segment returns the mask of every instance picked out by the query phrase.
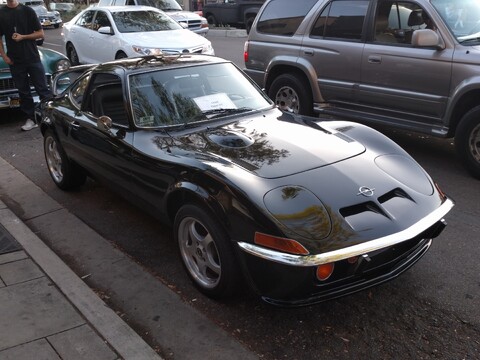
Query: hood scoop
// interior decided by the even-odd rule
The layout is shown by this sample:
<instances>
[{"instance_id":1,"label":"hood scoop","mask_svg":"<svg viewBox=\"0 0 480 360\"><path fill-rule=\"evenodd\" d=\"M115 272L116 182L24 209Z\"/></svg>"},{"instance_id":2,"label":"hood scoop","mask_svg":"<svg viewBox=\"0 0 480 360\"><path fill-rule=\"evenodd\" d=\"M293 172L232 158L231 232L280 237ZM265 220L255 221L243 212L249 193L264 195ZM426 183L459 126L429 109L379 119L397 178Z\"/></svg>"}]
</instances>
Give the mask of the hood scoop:
<instances>
[{"instance_id":1,"label":"hood scoop","mask_svg":"<svg viewBox=\"0 0 480 360\"><path fill-rule=\"evenodd\" d=\"M207 138L213 143L223 148L239 149L248 147L254 144L254 140L251 138L241 133L235 131L227 130L216 130L216 131L208 133Z\"/></svg>"}]
</instances>

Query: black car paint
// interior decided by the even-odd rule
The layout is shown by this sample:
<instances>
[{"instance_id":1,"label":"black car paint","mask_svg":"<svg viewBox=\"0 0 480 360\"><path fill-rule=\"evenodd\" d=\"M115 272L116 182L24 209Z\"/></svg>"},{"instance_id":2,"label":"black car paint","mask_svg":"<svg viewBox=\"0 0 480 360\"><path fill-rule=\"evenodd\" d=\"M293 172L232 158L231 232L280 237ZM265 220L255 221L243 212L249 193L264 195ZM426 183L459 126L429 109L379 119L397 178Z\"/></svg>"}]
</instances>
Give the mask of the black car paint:
<instances>
[{"instance_id":1,"label":"black car paint","mask_svg":"<svg viewBox=\"0 0 480 360\"><path fill-rule=\"evenodd\" d=\"M306 229L302 244L313 254L340 249L384 236L407 227L441 205L445 198L438 192L429 176L420 169L405 173L400 180L393 177L385 182L383 169L375 168L382 182L372 183L376 175L364 171L380 154L409 158L403 150L385 137L362 125L331 119L310 119L300 116L285 114L274 108L264 110L248 116L224 118L198 127L148 130L135 128L132 122L129 127L115 126L109 131L98 127L96 117L70 104L68 91L54 99L46 113L48 120L41 124L42 134L50 127L55 133L71 159L82 166L93 176L166 223L171 224L180 206L187 203L202 204L226 230L233 245L239 242L252 243L257 231L280 237L292 235L291 231L275 220L275 216L265 207L264 196L271 190L291 185L314 190L318 200L328 211L331 227L322 239L315 238L315 229ZM281 305L303 305L350 293L397 276L422 256L430 245L420 236L398 245L369 255L379 265L356 274L343 260L345 278L323 285L315 277L315 269L307 267L294 267L265 260L245 253L239 247L233 246L245 274L251 286L269 302ZM372 201L366 201L357 193L358 202L352 204L352 193L344 190L358 191L358 183L373 187L381 194L386 194L408 182L408 176L420 177L428 185L418 188L413 198L403 197L388 210L402 212L403 222L399 223L389 212L381 213L378 207L373 210L376 226L372 226L368 217L358 221L366 224L363 228L353 229L345 219L349 207L372 206ZM92 67L92 71L116 72L122 77L126 113L132 117L126 88L128 74L149 69L128 60L120 62ZM313 160L296 142L304 143L313 132L317 135L316 139L335 139L330 144L336 148L324 148L323 157ZM270 208L283 208L286 214L295 217L312 205L307 202L303 210L291 209L278 197L279 204ZM194 57L191 61L185 60L163 66L188 66L205 60ZM435 238L443 227L439 221L425 234ZM296 143L278 141L284 127L288 127L288 136ZM263 142L261 136L267 130L274 135ZM319 179L329 179L324 183L319 183ZM92 89L86 89L87 98ZM378 267L387 269L385 274ZM337 131L334 136L329 129Z\"/></svg>"}]
</instances>

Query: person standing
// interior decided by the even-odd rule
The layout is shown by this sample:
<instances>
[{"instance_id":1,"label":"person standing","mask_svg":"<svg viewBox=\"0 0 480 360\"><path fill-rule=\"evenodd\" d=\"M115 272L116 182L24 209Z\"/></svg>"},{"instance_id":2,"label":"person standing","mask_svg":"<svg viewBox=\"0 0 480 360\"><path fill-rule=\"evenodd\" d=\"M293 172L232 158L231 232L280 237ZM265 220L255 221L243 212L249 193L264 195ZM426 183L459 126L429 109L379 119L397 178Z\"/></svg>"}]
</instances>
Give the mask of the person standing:
<instances>
[{"instance_id":1,"label":"person standing","mask_svg":"<svg viewBox=\"0 0 480 360\"><path fill-rule=\"evenodd\" d=\"M27 131L37 127L35 120L35 106L30 86L31 82L41 100L52 95L48 86L45 74L45 70L41 61L39 52L36 43L36 39L44 38L44 33L39 20L33 9L20 3L16 0L7 0L7 4L0 9L0 55L9 66L15 85L19 92L20 100L20 108L25 117L25 123L21 129ZM6 52L4 48L2 38L5 36Z\"/></svg>"}]
</instances>

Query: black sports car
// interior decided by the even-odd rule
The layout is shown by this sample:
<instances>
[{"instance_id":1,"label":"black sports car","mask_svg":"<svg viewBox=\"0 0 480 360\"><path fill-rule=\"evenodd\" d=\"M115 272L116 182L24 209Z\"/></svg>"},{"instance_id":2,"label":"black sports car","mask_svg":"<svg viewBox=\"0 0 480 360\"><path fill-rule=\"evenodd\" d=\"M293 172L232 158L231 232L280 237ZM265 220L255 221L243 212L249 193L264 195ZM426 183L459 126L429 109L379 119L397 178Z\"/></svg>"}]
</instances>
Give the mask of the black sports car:
<instances>
[{"instance_id":1,"label":"black sports car","mask_svg":"<svg viewBox=\"0 0 480 360\"><path fill-rule=\"evenodd\" d=\"M124 196L172 226L182 261L194 284L206 295L219 298L233 295L243 279L268 302L279 305L305 305L344 295L395 278L422 257L445 226L443 219L454 204L408 154L388 138L364 125L332 118L313 118L284 113L275 107L265 94L231 62L211 56L182 55L126 59L102 64L77 67L55 74L52 84L56 97L42 104L43 117L41 125L46 159L51 177L59 187L65 190L83 185L87 175L107 182Z\"/></svg>"}]
</instances>

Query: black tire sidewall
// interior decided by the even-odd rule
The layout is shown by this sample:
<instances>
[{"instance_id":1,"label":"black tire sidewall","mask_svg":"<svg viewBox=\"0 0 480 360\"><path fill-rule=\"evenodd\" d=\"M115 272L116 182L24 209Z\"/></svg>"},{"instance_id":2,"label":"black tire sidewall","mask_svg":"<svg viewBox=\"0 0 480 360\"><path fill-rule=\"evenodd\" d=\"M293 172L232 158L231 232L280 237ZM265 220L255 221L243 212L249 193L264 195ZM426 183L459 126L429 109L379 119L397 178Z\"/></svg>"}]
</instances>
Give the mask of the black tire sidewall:
<instances>
[{"instance_id":1,"label":"black tire sidewall","mask_svg":"<svg viewBox=\"0 0 480 360\"><path fill-rule=\"evenodd\" d=\"M293 89L297 94L299 99L299 114L309 116L313 115L313 106L312 97L309 84L303 79L299 75L293 74L284 74L277 77L272 83L269 89L268 94L271 99L275 102L276 96L279 90L283 87L289 87Z\"/></svg>"},{"instance_id":2,"label":"black tire sidewall","mask_svg":"<svg viewBox=\"0 0 480 360\"><path fill-rule=\"evenodd\" d=\"M47 165L48 170L51 177L54 182L60 189L65 190L69 190L80 186L85 183L86 175L83 170L74 164L70 161L53 131L49 129L45 131L44 138L44 154ZM48 164L47 155L46 143L48 138L52 138L56 145L58 153L59 153L62 161L62 170L63 176L62 180L58 182L50 171Z\"/></svg>"},{"instance_id":3,"label":"black tire sidewall","mask_svg":"<svg viewBox=\"0 0 480 360\"><path fill-rule=\"evenodd\" d=\"M239 285L240 275L239 269L232 245L225 230L213 220L214 218L207 210L193 204L188 204L180 208L176 215L174 222L174 236L183 267L194 284L201 292L210 297L215 298L227 298L232 296L236 293L236 289ZM221 273L219 282L214 288L207 288L198 283L190 273L181 253L178 233L179 225L185 217L191 217L197 219L208 231L212 237L216 247L220 259Z\"/></svg>"},{"instance_id":4,"label":"black tire sidewall","mask_svg":"<svg viewBox=\"0 0 480 360\"><path fill-rule=\"evenodd\" d=\"M477 106L464 115L462 119L457 128L455 138L455 147L458 154L461 160L468 171L476 178L480 178L480 162L475 159L472 154L469 147L469 141L470 135L476 126L477 127L480 123L480 106Z\"/></svg>"}]
</instances>

